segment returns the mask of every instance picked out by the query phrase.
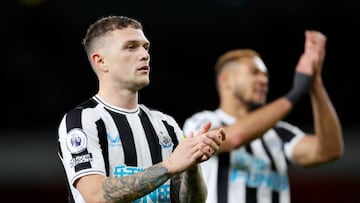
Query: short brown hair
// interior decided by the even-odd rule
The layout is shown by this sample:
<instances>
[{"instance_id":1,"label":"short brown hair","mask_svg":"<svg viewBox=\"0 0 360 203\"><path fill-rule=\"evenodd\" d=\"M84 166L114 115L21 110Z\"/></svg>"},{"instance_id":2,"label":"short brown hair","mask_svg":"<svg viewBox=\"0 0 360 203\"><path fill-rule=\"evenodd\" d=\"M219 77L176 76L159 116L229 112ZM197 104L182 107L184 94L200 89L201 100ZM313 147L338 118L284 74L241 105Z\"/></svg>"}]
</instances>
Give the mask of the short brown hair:
<instances>
[{"instance_id":1,"label":"short brown hair","mask_svg":"<svg viewBox=\"0 0 360 203\"><path fill-rule=\"evenodd\" d=\"M250 57L260 57L260 54L254 50L250 49L234 49L236 50L231 50L221 55L218 59L215 65L215 72L218 73L222 70L225 65L230 62L236 60L243 58Z\"/></svg>"},{"instance_id":2,"label":"short brown hair","mask_svg":"<svg viewBox=\"0 0 360 203\"><path fill-rule=\"evenodd\" d=\"M89 53L92 47L94 39L95 39L102 36L111 31L112 31L129 27L142 30L143 28L140 22L132 18L131 18L124 16L109 16L107 17L103 17L98 20L94 23L90 25L82 42L83 45L86 52L87 53Z\"/></svg>"}]
</instances>

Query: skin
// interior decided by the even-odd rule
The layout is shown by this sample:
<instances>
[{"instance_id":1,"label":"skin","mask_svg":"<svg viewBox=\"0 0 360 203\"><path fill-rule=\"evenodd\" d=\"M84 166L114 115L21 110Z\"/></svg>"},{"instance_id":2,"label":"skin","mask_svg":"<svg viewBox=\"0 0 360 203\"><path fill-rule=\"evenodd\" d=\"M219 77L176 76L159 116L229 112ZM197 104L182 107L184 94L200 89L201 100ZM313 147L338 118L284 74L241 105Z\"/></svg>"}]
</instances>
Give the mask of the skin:
<instances>
[{"instance_id":1,"label":"skin","mask_svg":"<svg viewBox=\"0 0 360 203\"><path fill-rule=\"evenodd\" d=\"M238 120L232 125L224 127L227 135L227 138L221 146L219 151L230 151L250 142L255 139L260 137L265 132L290 113L294 106L286 97L281 97L271 102L266 104L266 96L268 92L269 79L267 71L260 68L257 64L255 58L248 58L234 61L227 64L218 75L217 78L220 101L220 109ZM307 167L326 163L337 159L343 155L344 149L341 124L335 110L323 84L321 74L325 57L326 36L317 31L310 30L305 32L305 40L304 53L302 54L296 67L296 71L312 76L313 79L310 92L311 102L313 111L314 129L314 134L308 134L294 146L293 155L295 160L300 166ZM256 103L263 106L255 110L249 110L249 103Z\"/></svg>"},{"instance_id":2,"label":"skin","mask_svg":"<svg viewBox=\"0 0 360 203\"><path fill-rule=\"evenodd\" d=\"M198 164L209 159L219 148L225 137L225 133L223 129L215 130L210 131L211 123L206 123L201 131L195 135L191 134L180 143L169 158L157 164L152 166L141 172L133 175L122 177L107 177L97 174L84 176L78 179L74 184L84 198L86 202L131 202L149 193L161 185L170 178L172 179L171 195L174 202L204 202L206 198L207 192ZM99 81L99 86L98 95L108 103L119 108L130 109L136 108L138 104L138 91L149 84L149 78L150 68L149 64L150 58L149 51L150 43L141 29L136 29L129 27L110 32L94 46L93 51L88 56Z\"/></svg>"}]
</instances>

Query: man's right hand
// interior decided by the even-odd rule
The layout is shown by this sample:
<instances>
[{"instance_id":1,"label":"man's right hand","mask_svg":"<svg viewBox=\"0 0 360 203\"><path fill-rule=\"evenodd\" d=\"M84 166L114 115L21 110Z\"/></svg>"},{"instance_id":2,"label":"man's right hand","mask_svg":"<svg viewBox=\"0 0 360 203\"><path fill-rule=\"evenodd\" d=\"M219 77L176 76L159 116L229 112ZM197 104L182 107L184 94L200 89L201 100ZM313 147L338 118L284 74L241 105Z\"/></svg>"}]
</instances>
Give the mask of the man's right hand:
<instances>
[{"instance_id":1,"label":"man's right hand","mask_svg":"<svg viewBox=\"0 0 360 203\"><path fill-rule=\"evenodd\" d=\"M305 48L305 52L309 52L314 55L314 70L317 75L321 74L322 68L326 53L326 43L327 39L325 35L318 31L310 30L305 32L306 40Z\"/></svg>"},{"instance_id":2,"label":"man's right hand","mask_svg":"<svg viewBox=\"0 0 360 203\"><path fill-rule=\"evenodd\" d=\"M325 52L326 36L324 35L320 32L313 30L309 30L305 31L305 38L304 53L302 54L296 67L296 72L299 72L307 75L312 76L316 73L320 73L325 56Z\"/></svg>"},{"instance_id":3,"label":"man's right hand","mask_svg":"<svg viewBox=\"0 0 360 203\"><path fill-rule=\"evenodd\" d=\"M225 138L225 131L222 129L214 130L210 130L211 126L210 121L203 126L203 128L195 135L192 133L183 140L175 149L169 158L163 161L163 164L168 170L171 175L174 175L184 171L189 168L196 165L201 162L208 160L210 157L216 153Z\"/></svg>"}]
</instances>

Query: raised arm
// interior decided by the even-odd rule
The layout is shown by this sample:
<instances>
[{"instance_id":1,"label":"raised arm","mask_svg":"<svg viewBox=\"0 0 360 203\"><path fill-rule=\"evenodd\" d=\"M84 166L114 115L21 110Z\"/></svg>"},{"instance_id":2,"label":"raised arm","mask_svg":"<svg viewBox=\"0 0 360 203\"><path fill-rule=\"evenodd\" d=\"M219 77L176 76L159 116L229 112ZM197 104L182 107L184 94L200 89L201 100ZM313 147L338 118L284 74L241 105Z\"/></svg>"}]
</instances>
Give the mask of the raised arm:
<instances>
[{"instance_id":1,"label":"raised arm","mask_svg":"<svg viewBox=\"0 0 360 203\"><path fill-rule=\"evenodd\" d=\"M316 57L315 72L310 94L313 112L314 126L314 135L307 136L298 143L295 148L293 154L295 160L302 166L312 166L328 162L337 159L343 155L344 148L341 124L335 109L328 95L323 83L321 75L325 56L326 37L322 33L315 31L306 31L306 37L307 45L306 49Z\"/></svg>"},{"instance_id":2,"label":"raised arm","mask_svg":"<svg viewBox=\"0 0 360 203\"><path fill-rule=\"evenodd\" d=\"M309 53L304 52L301 56L297 64L292 87L287 94L257 109L250 112L243 116L240 116L233 125L226 126L222 127L226 130L227 138L221 146L220 151L230 151L248 143L253 140L258 138L262 135L279 121L288 115L295 106L298 101L309 91L311 85L312 77L314 73L314 64L315 58Z\"/></svg>"},{"instance_id":3,"label":"raised arm","mask_svg":"<svg viewBox=\"0 0 360 203\"><path fill-rule=\"evenodd\" d=\"M223 126L223 127L227 134L227 138L220 147L220 151L230 151L244 145L261 136L269 129L275 125L278 121L286 116L292 110L293 106L289 100L285 97L281 97L268 104L261 108L250 113L243 117L237 119L237 121L232 125L227 126Z\"/></svg>"}]
</instances>

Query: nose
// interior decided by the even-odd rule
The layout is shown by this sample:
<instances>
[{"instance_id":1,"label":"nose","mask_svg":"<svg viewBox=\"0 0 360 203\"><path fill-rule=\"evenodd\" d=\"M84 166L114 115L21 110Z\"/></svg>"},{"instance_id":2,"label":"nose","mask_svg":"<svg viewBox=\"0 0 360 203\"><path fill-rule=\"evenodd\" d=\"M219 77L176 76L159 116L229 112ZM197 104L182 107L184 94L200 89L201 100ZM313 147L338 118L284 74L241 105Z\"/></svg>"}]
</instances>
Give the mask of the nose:
<instances>
[{"instance_id":1,"label":"nose","mask_svg":"<svg viewBox=\"0 0 360 203\"><path fill-rule=\"evenodd\" d=\"M146 61L149 60L150 56L149 51L145 48L143 46L142 50L141 59L142 61Z\"/></svg>"},{"instance_id":2,"label":"nose","mask_svg":"<svg viewBox=\"0 0 360 203\"><path fill-rule=\"evenodd\" d=\"M266 88L268 87L269 79L267 75L265 74L259 74L257 77L258 84L265 88Z\"/></svg>"},{"instance_id":3,"label":"nose","mask_svg":"<svg viewBox=\"0 0 360 203\"><path fill-rule=\"evenodd\" d=\"M257 77L259 81L260 81L265 84L268 84L268 78L267 74L258 74L258 77Z\"/></svg>"}]
</instances>

